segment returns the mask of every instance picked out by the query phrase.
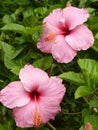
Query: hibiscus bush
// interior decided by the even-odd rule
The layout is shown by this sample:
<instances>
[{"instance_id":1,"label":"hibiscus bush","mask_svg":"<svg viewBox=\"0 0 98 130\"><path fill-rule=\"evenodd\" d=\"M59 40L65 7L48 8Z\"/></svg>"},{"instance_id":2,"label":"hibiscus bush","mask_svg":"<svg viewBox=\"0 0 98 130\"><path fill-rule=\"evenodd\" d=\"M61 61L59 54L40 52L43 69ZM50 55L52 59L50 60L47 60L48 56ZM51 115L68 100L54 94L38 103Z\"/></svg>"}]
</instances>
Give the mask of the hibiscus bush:
<instances>
[{"instance_id":1,"label":"hibiscus bush","mask_svg":"<svg viewBox=\"0 0 98 130\"><path fill-rule=\"evenodd\" d=\"M33 130L37 129L42 130L98 130L98 62L98 0L30 0L0 0L0 56L1 54L0 61L0 130Z\"/></svg>"}]
</instances>

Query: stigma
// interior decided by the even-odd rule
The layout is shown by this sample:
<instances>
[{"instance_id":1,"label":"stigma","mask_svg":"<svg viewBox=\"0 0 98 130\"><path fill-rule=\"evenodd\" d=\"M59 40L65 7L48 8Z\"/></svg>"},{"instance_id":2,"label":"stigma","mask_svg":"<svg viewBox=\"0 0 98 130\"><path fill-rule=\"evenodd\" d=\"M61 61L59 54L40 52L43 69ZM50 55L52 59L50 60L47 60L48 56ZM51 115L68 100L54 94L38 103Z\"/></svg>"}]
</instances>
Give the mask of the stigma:
<instances>
[{"instance_id":1,"label":"stigma","mask_svg":"<svg viewBox=\"0 0 98 130\"><path fill-rule=\"evenodd\" d=\"M49 32L46 36L44 40L46 41L44 42L54 42L56 38L56 34L55 34L51 32Z\"/></svg>"}]
</instances>

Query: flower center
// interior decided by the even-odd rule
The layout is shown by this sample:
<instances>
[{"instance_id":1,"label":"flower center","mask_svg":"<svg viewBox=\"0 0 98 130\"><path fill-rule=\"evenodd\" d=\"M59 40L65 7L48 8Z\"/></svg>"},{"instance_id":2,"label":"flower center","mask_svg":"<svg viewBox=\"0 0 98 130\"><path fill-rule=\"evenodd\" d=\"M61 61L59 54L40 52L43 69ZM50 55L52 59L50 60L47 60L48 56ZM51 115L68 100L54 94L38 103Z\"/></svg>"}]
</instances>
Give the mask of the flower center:
<instances>
[{"instance_id":1,"label":"flower center","mask_svg":"<svg viewBox=\"0 0 98 130\"><path fill-rule=\"evenodd\" d=\"M42 122L42 118L41 114L38 110L37 104L39 100L41 95L42 95L42 92L38 92L37 90L33 90L30 94L31 99L32 99L35 104L35 110L33 112L32 120L33 124L36 129L37 130L38 130L40 125Z\"/></svg>"},{"instance_id":2,"label":"flower center","mask_svg":"<svg viewBox=\"0 0 98 130\"><path fill-rule=\"evenodd\" d=\"M68 35L70 32L67 28L64 32L65 35Z\"/></svg>"},{"instance_id":3,"label":"flower center","mask_svg":"<svg viewBox=\"0 0 98 130\"><path fill-rule=\"evenodd\" d=\"M56 34L55 34L51 32L49 32L46 36L44 40L46 41L44 42L54 42L56 38Z\"/></svg>"},{"instance_id":4,"label":"flower center","mask_svg":"<svg viewBox=\"0 0 98 130\"><path fill-rule=\"evenodd\" d=\"M38 101L40 97L40 93L37 91L32 91L30 94L31 99L35 100L33 101Z\"/></svg>"}]
</instances>

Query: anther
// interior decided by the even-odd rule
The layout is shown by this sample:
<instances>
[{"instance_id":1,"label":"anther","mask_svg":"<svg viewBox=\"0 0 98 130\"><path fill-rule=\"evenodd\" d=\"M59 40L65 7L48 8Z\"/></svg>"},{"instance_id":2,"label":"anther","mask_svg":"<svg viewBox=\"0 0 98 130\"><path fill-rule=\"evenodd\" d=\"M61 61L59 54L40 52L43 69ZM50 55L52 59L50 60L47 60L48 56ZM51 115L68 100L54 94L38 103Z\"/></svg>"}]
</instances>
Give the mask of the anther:
<instances>
[{"instance_id":1,"label":"anther","mask_svg":"<svg viewBox=\"0 0 98 130\"><path fill-rule=\"evenodd\" d=\"M45 40L45 42L51 42L55 41L56 37L56 34L55 34L51 32L50 32L46 35Z\"/></svg>"},{"instance_id":2,"label":"anther","mask_svg":"<svg viewBox=\"0 0 98 130\"><path fill-rule=\"evenodd\" d=\"M40 113L39 113L37 109L36 110L33 116L33 117L32 121L33 119L34 128L35 126L36 130L38 130L39 127L42 121L42 117Z\"/></svg>"}]
</instances>

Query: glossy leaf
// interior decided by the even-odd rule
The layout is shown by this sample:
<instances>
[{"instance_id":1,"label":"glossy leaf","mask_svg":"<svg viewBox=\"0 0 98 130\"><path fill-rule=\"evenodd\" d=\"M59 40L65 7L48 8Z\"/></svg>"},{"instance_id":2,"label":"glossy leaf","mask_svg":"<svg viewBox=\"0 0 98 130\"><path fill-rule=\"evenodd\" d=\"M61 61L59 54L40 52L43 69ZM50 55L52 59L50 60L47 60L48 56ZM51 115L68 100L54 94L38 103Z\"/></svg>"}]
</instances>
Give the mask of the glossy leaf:
<instances>
[{"instance_id":1,"label":"glossy leaf","mask_svg":"<svg viewBox=\"0 0 98 130\"><path fill-rule=\"evenodd\" d=\"M13 23L14 20L13 19L10 15L5 15L2 20L4 21L2 22L8 24L9 23Z\"/></svg>"},{"instance_id":2,"label":"glossy leaf","mask_svg":"<svg viewBox=\"0 0 98 130\"><path fill-rule=\"evenodd\" d=\"M79 127L79 130L84 130L84 127L82 125L80 129Z\"/></svg>"},{"instance_id":3,"label":"glossy leaf","mask_svg":"<svg viewBox=\"0 0 98 130\"><path fill-rule=\"evenodd\" d=\"M33 63L33 66L40 68L44 70L46 70L50 68L53 62L53 60L51 56L46 56L42 58L37 60Z\"/></svg>"},{"instance_id":4,"label":"glossy leaf","mask_svg":"<svg viewBox=\"0 0 98 130\"><path fill-rule=\"evenodd\" d=\"M85 7L86 4L88 0L81 0L79 4L79 7L83 7L81 8Z\"/></svg>"},{"instance_id":5,"label":"glossy leaf","mask_svg":"<svg viewBox=\"0 0 98 130\"><path fill-rule=\"evenodd\" d=\"M98 38L98 32L95 36L95 38Z\"/></svg>"},{"instance_id":6,"label":"glossy leaf","mask_svg":"<svg viewBox=\"0 0 98 130\"><path fill-rule=\"evenodd\" d=\"M92 97L89 103L90 108L98 108L98 100L97 99L93 97L93 99Z\"/></svg>"},{"instance_id":7,"label":"glossy leaf","mask_svg":"<svg viewBox=\"0 0 98 130\"><path fill-rule=\"evenodd\" d=\"M97 53L98 51L98 39L96 38L95 37L95 41L93 46L92 47Z\"/></svg>"},{"instance_id":8,"label":"glossy leaf","mask_svg":"<svg viewBox=\"0 0 98 130\"><path fill-rule=\"evenodd\" d=\"M4 53L4 62L5 66L9 69L14 73L17 75L18 75L20 69L23 65L23 59L19 60L14 60L14 58L16 58L23 49L24 48L20 48L19 50L19 47L16 51L15 49L16 48L14 48L10 45L4 42L0 41L0 48Z\"/></svg>"},{"instance_id":9,"label":"glossy leaf","mask_svg":"<svg viewBox=\"0 0 98 130\"><path fill-rule=\"evenodd\" d=\"M23 34L23 30L26 28L22 25L13 23L11 23L4 25L2 28L2 30L12 31Z\"/></svg>"},{"instance_id":10,"label":"glossy leaf","mask_svg":"<svg viewBox=\"0 0 98 130\"><path fill-rule=\"evenodd\" d=\"M82 71L82 73L84 77L85 81L89 87L93 88L94 89L95 89L98 82L98 62L94 60L90 59L80 59L79 58L78 63Z\"/></svg>"},{"instance_id":11,"label":"glossy leaf","mask_svg":"<svg viewBox=\"0 0 98 130\"><path fill-rule=\"evenodd\" d=\"M70 82L77 85L85 84L85 83L84 79L81 73L77 73L70 71L71 72L66 72L62 74L61 73L58 77Z\"/></svg>"},{"instance_id":12,"label":"glossy leaf","mask_svg":"<svg viewBox=\"0 0 98 130\"><path fill-rule=\"evenodd\" d=\"M87 86L80 86L80 88L79 86L75 92L75 99L77 99L81 97L89 95L93 93L93 91Z\"/></svg>"},{"instance_id":13,"label":"glossy leaf","mask_svg":"<svg viewBox=\"0 0 98 130\"><path fill-rule=\"evenodd\" d=\"M89 109L85 108L82 110L82 116L83 120L87 115L89 115L90 112Z\"/></svg>"},{"instance_id":14,"label":"glossy leaf","mask_svg":"<svg viewBox=\"0 0 98 130\"><path fill-rule=\"evenodd\" d=\"M24 34L27 35L29 34L32 35L36 32L39 32L37 31L41 30L41 26L37 26L33 27L32 28L30 27L26 27L23 31Z\"/></svg>"}]
</instances>

